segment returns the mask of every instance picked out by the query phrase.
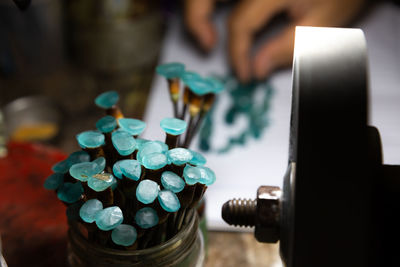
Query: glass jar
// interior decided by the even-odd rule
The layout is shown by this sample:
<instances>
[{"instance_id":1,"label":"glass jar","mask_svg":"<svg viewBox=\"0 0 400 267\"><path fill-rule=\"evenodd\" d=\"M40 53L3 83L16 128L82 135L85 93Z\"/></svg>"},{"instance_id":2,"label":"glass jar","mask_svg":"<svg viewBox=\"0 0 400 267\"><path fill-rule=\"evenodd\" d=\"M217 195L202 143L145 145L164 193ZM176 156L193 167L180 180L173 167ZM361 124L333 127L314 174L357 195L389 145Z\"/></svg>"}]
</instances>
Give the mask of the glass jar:
<instances>
[{"instance_id":1,"label":"glass jar","mask_svg":"<svg viewBox=\"0 0 400 267\"><path fill-rule=\"evenodd\" d=\"M204 248L204 241L201 232L198 227L198 218L196 212L192 219L182 227L181 231L169 240L162 244L148 249L125 251L102 247L89 242L79 232L76 225L71 224L68 233L69 238L68 249L68 262L70 266L78 267L85 266L94 266L98 267L105 266L117 266L121 267L128 266L140 266L163 267L167 266L182 267L199 267L203 266L205 257Z\"/></svg>"}]
</instances>

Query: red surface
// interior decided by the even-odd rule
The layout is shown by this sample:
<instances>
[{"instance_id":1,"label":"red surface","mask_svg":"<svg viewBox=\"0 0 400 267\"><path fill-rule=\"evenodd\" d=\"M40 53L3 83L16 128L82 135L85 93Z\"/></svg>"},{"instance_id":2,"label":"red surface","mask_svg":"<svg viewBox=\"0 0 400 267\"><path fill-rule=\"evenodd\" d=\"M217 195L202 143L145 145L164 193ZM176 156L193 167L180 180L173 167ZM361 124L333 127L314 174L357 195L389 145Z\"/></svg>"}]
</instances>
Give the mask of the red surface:
<instances>
[{"instance_id":1,"label":"red surface","mask_svg":"<svg viewBox=\"0 0 400 267\"><path fill-rule=\"evenodd\" d=\"M51 166L57 162L66 158L66 155L58 150L41 145L24 143L10 143L8 157L0 159L0 230L3 246L3 254L9 266L66 266L66 236L67 228L65 212L65 207L57 198L54 192L44 189L43 184L44 180L52 173Z\"/></svg>"}]
</instances>

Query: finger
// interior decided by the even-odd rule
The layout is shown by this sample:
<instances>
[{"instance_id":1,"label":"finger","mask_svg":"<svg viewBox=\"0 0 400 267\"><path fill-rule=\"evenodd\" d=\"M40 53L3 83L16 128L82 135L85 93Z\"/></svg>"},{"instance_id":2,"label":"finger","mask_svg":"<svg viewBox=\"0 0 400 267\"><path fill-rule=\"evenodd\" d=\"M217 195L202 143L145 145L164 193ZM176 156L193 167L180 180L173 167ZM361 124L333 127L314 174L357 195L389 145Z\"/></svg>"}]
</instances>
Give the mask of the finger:
<instances>
[{"instance_id":1,"label":"finger","mask_svg":"<svg viewBox=\"0 0 400 267\"><path fill-rule=\"evenodd\" d=\"M282 10L285 2L281 0L244 0L236 7L229 20L229 54L232 65L239 79L243 82L250 80L252 71L250 62L250 50L254 34L275 14Z\"/></svg>"},{"instance_id":2,"label":"finger","mask_svg":"<svg viewBox=\"0 0 400 267\"><path fill-rule=\"evenodd\" d=\"M185 23L188 29L193 35L197 40L202 48L206 50L210 50L215 44L217 40L217 36L216 32L215 27L210 21L210 17L214 8L214 4L215 0L185 0L185 6L184 15Z\"/></svg>"}]
</instances>

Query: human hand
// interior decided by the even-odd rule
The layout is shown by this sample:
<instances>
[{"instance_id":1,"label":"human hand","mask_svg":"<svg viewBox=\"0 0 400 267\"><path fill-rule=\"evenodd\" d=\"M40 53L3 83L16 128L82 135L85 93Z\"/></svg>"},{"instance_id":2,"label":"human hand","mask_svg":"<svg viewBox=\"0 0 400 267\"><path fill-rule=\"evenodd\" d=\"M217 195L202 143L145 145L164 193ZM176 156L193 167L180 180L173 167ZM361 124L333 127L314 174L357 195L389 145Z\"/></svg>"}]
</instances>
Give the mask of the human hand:
<instances>
[{"instance_id":1,"label":"human hand","mask_svg":"<svg viewBox=\"0 0 400 267\"><path fill-rule=\"evenodd\" d=\"M292 62L294 43L294 37L295 25L308 26L340 27L346 25L358 14L366 0L242 0L234 9L229 19L228 29L229 37L229 55L232 66L238 77L243 83L253 78L262 79L268 76L273 71L279 68L289 66ZM185 0L185 22L189 30L205 50L211 50L217 42L217 35L215 27L210 19L216 0ZM255 34L277 14L284 11L288 13L291 22L279 33L261 47L252 58L250 51Z\"/></svg>"}]
</instances>

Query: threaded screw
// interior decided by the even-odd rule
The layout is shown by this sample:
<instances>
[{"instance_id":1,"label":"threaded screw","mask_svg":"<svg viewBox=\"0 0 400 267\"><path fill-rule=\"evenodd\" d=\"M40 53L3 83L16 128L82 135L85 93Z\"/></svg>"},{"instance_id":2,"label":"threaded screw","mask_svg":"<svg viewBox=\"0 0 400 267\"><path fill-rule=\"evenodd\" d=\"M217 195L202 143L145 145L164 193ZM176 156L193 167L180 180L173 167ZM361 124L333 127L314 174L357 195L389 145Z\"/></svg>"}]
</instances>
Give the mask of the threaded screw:
<instances>
[{"instance_id":1,"label":"threaded screw","mask_svg":"<svg viewBox=\"0 0 400 267\"><path fill-rule=\"evenodd\" d=\"M230 225L238 226L251 227L255 226L256 222L256 213L257 201L249 199L233 199L228 201L223 205L222 210L222 217L224 221Z\"/></svg>"}]
</instances>

